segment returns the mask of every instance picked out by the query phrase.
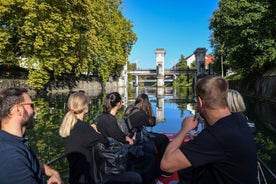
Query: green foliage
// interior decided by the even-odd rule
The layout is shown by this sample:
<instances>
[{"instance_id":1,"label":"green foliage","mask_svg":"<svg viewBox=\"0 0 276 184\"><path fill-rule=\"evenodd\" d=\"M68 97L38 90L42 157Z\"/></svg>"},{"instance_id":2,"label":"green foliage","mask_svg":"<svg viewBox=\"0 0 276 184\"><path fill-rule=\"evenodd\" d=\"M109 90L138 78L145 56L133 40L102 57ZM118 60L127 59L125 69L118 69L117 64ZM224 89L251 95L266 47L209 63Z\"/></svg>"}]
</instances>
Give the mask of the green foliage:
<instances>
[{"instance_id":1,"label":"green foliage","mask_svg":"<svg viewBox=\"0 0 276 184\"><path fill-rule=\"evenodd\" d=\"M270 161L271 159L271 157L269 153L274 152L275 152L276 148L276 146L273 142L270 137L268 137L264 136L262 132L257 132L255 136L255 140L258 147L258 151L257 153L261 160L266 161Z\"/></svg>"},{"instance_id":2,"label":"green foliage","mask_svg":"<svg viewBox=\"0 0 276 184\"><path fill-rule=\"evenodd\" d=\"M42 70L36 69L38 70L30 70L29 73L29 77L28 84L32 86L34 86L39 90L43 90L45 86L45 82L48 82L49 80L49 76L47 72L48 71Z\"/></svg>"},{"instance_id":3,"label":"green foliage","mask_svg":"<svg viewBox=\"0 0 276 184\"><path fill-rule=\"evenodd\" d=\"M127 57L130 53L132 46L136 41L136 36L132 29L132 23L122 15L121 0L108 1L104 0L95 1L91 0L83 1L55 0L47 0L43 1L37 0L9 0L2 0L0 4L0 61L12 63L17 65L22 64L30 70L35 70L30 72L29 77L29 82L35 89L45 89L51 80L58 80L64 76L70 75L74 77L78 77L82 74L91 74L99 76L105 83L110 76L119 76L123 67L127 62ZM49 77L41 77L45 75Z\"/></svg>"},{"instance_id":4,"label":"green foliage","mask_svg":"<svg viewBox=\"0 0 276 184\"><path fill-rule=\"evenodd\" d=\"M187 73L185 74L183 74L179 75L173 83L173 85L175 88L182 87L186 87L191 85L192 79L192 75ZM178 70L182 70L189 69L189 66L187 65L187 61L183 55L181 55L176 69Z\"/></svg>"},{"instance_id":5,"label":"green foliage","mask_svg":"<svg viewBox=\"0 0 276 184\"><path fill-rule=\"evenodd\" d=\"M191 85L189 78L189 74L181 74L181 75L177 77L177 78L173 83L173 85L175 88L180 87L186 87Z\"/></svg>"},{"instance_id":6,"label":"green foliage","mask_svg":"<svg viewBox=\"0 0 276 184\"><path fill-rule=\"evenodd\" d=\"M215 11L210 23L210 28L212 31L211 43L215 50L215 57L218 61L222 57L228 67L237 72L242 73L242 77L245 78L249 76L259 77L267 68L276 64L276 31L276 25L275 21L276 17L275 4L270 0L221 0L219 4L219 9Z\"/></svg>"},{"instance_id":7,"label":"green foliage","mask_svg":"<svg viewBox=\"0 0 276 184\"><path fill-rule=\"evenodd\" d=\"M189 69L189 66L187 65L187 61L183 55L181 55L179 61L178 66L177 64L177 69L182 70Z\"/></svg>"},{"instance_id":8,"label":"green foliage","mask_svg":"<svg viewBox=\"0 0 276 184\"><path fill-rule=\"evenodd\" d=\"M233 75L226 76L225 79L230 80L240 80L241 79L241 75L239 74L231 74Z\"/></svg>"},{"instance_id":9,"label":"green foliage","mask_svg":"<svg viewBox=\"0 0 276 184\"><path fill-rule=\"evenodd\" d=\"M59 127L62 120L63 115L63 111L59 108L58 109L58 104L54 104L54 106L52 106L42 98L37 97L35 102L37 114L36 112L36 122L38 122L33 129L27 131L27 135L29 135L30 144L35 153L39 153L38 156L39 160L46 163L47 162L63 154L64 151L63 146L63 142L62 138L58 134ZM55 168L59 170L62 168ZM49 111L51 115L49 117Z\"/></svg>"}]
</instances>

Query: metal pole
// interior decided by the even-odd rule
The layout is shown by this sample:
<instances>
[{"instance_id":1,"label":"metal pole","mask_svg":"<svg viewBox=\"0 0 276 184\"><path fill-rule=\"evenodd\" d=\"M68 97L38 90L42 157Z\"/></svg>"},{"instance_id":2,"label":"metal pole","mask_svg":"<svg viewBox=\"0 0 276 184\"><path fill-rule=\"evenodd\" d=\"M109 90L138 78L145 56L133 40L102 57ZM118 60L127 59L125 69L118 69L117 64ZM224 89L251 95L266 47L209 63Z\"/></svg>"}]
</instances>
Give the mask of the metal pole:
<instances>
[{"instance_id":1,"label":"metal pole","mask_svg":"<svg viewBox=\"0 0 276 184\"><path fill-rule=\"evenodd\" d=\"M269 168L260 158L257 158L257 159L261 164L268 172L273 178L275 180L276 180L276 176Z\"/></svg>"}]
</instances>

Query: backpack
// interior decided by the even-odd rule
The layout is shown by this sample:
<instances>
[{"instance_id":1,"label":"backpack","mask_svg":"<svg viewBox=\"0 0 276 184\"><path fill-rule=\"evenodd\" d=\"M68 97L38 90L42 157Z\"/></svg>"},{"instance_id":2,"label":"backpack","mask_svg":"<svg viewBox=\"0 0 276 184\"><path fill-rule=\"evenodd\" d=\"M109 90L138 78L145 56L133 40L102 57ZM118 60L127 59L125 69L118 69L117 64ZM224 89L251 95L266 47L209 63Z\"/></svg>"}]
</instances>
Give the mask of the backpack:
<instances>
[{"instance_id":1,"label":"backpack","mask_svg":"<svg viewBox=\"0 0 276 184\"><path fill-rule=\"evenodd\" d=\"M157 153L157 149L153 140L155 137L156 136L152 133L147 131L144 126L140 127L138 131L135 127L132 127L129 117L139 110L140 109L134 108L129 115L125 116L120 120L118 121L118 125L120 128L125 134L130 136L130 134L135 132L136 134L136 139L134 143L130 148L129 150L131 154L132 155L137 158L143 156L142 152L146 150L148 150L145 152L149 152L155 154Z\"/></svg>"},{"instance_id":2,"label":"backpack","mask_svg":"<svg viewBox=\"0 0 276 184\"><path fill-rule=\"evenodd\" d=\"M137 108L133 109L131 113L129 115L125 116L124 116L117 122L119 127L122 131L123 132L127 135L130 131L132 128L131 121L130 123L129 117L136 112L140 110L139 109L135 109Z\"/></svg>"},{"instance_id":3,"label":"backpack","mask_svg":"<svg viewBox=\"0 0 276 184\"><path fill-rule=\"evenodd\" d=\"M93 176L96 183L100 183L103 179L103 175L101 174L110 175L115 175L120 174L126 171L127 166L128 154L128 145L123 144L114 139L110 137L108 137L108 143L103 143L99 142L95 145L93 146L91 151L92 155L92 160L99 159L101 159L102 164L98 164L95 162L92 164L95 170L93 173ZM93 164L97 164L98 165L96 166Z\"/></svg>"}]
</instances>

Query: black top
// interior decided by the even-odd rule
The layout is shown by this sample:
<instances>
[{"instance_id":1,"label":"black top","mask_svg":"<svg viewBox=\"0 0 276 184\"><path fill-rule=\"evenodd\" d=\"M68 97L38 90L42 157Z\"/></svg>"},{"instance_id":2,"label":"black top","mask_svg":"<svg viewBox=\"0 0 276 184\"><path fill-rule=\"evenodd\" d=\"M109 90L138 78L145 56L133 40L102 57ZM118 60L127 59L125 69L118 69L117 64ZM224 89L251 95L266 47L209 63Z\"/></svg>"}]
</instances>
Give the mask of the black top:
<instances>
[{"instance_id":1,"label":"black top","mask_svg":"<svg viewBox=\"0 0 276 184\"><path fill-rule=\"evenodd\" d=\"M126 144L128 144L128 141L125 140L126 135L122 132L118 125L116 117L111 114L107 113L104 113L100 115L97 121L97 127L98 131L102 133L104 135L108 137L111 137L120 142Z\"/></svg>"},{"instance_id":2,"label":"black top","mask_svg":"<svg viewBox=\"0 0 276 184\"><path fill-rule=\"evenodd\" d=\"M39 162L27 143L27 139L10 134L0 129L0 161L1 165L0 170L0 184L21 183L30 183L43 184L43 174Z\"/></svg>"},{"instance_id":3,"label":"black top","mask_svg":"<svg viewBox=\"0 0 276 184\"><path fill-rule=\"evenodd\" d=\"M94 145L99 141L100 142L106 143L107 139L102 135L98 133L93 129L89 123L79 120L77 122L71 131L69 136L64 139L65 154L67 154L67 158L69 163L69 177L70 183L74 184L81 183L93 183L92 174L91 175L92 170L91 165L94 161L91 160L91 150Z\"/></svg>"},{"instance_id":4,"label":"black top","mask_svg":"<svg viewBox=\"0 0 276 184\"><path fill-rule=\"evenodd\" d=\"M129 117L130 122L133 128L134 127L151 126L155 126L156 122L156 118L154 117L152 117L147 114L143 111L140 110L136 111L133 110L138 108L135 108L131 111L134 112L130 114ZM150 124L150 120L151 118L154 123L153 124L153 125Z\"/></svg>"},{"instance_id":5,"label":"black top","mask_svg":"<svg viewBox=\"0 0 276 184\"><path fill-rule=\"evenodd\" d=\"M200 134L186 144L181 149L194 168L193 173L193 183L210 183L215 184L219 183L224 184L240 183L253 184L257 184L257 162L256 147L251 130L248 126L246 118L238 113L231 114L233 115L222 118L213 125L202 130Z\"/></svg>"}]
</instances>

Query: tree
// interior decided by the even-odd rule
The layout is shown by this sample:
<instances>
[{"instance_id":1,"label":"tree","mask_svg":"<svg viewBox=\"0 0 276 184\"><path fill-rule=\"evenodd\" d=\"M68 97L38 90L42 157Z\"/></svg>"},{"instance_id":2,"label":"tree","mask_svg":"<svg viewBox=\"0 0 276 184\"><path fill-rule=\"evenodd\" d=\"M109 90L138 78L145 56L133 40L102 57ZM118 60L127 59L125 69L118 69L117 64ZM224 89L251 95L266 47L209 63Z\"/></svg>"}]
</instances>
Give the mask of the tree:
<instances>
[{"instance_id":1,"label":"tree","mask_svg":"<svg viewBox=\"0 0 276 184\"><path fill-rule=\"evenodd\" d=\"M188 73L184 74L180 74L177 78L173 83L173 86L176 87L180 87L187 86L192 78ZM177 70L182 70L189 69L189 66L187 65L187 61L185 57L182 55L181 55L178 63L176 67Z\"/></svg>"},{"instance_id":2,"label":"tree","mask_svg":"<svg viewBox=\"0 0 276 184\"><path fill-rule=\"evenodd\" d=\"M82 74L91 74L99 76L105 83L110 76L119 76L133 45L136 40L136 36L133 32L131 22L122 15L122 11L121 0L112 0L114 1L100 0L96 1L92 0L76 1L78 0L15 0L2 0L0 6L1 11L0 16L1 25L0 32L1 37L0 40L0 61L11 62L18 65L21 63L30 70L29 75L29 83L36 89L45 90L50 84L63 79L68 79L75 80Z\"/></svg>"},{"instance_id":3,"label":"tree","mask_svg":"<svg viewBox=\"0 0 276 184\"><path fill-rule=\"evenodd\" d=\"M214 48L215 58L220 60L222 56L227 63L229 68L241 73L244 78L251 76L258 77L267 69L271 66L276 64L276 49L275 45L276 31L276 25L275 21L276 17L275 5L275 1L271 0L221 0L219 4L219 9L214 12L210 22L210 28L212 31L212 36L211 41Z\"/></svg>"}]
</instances>

